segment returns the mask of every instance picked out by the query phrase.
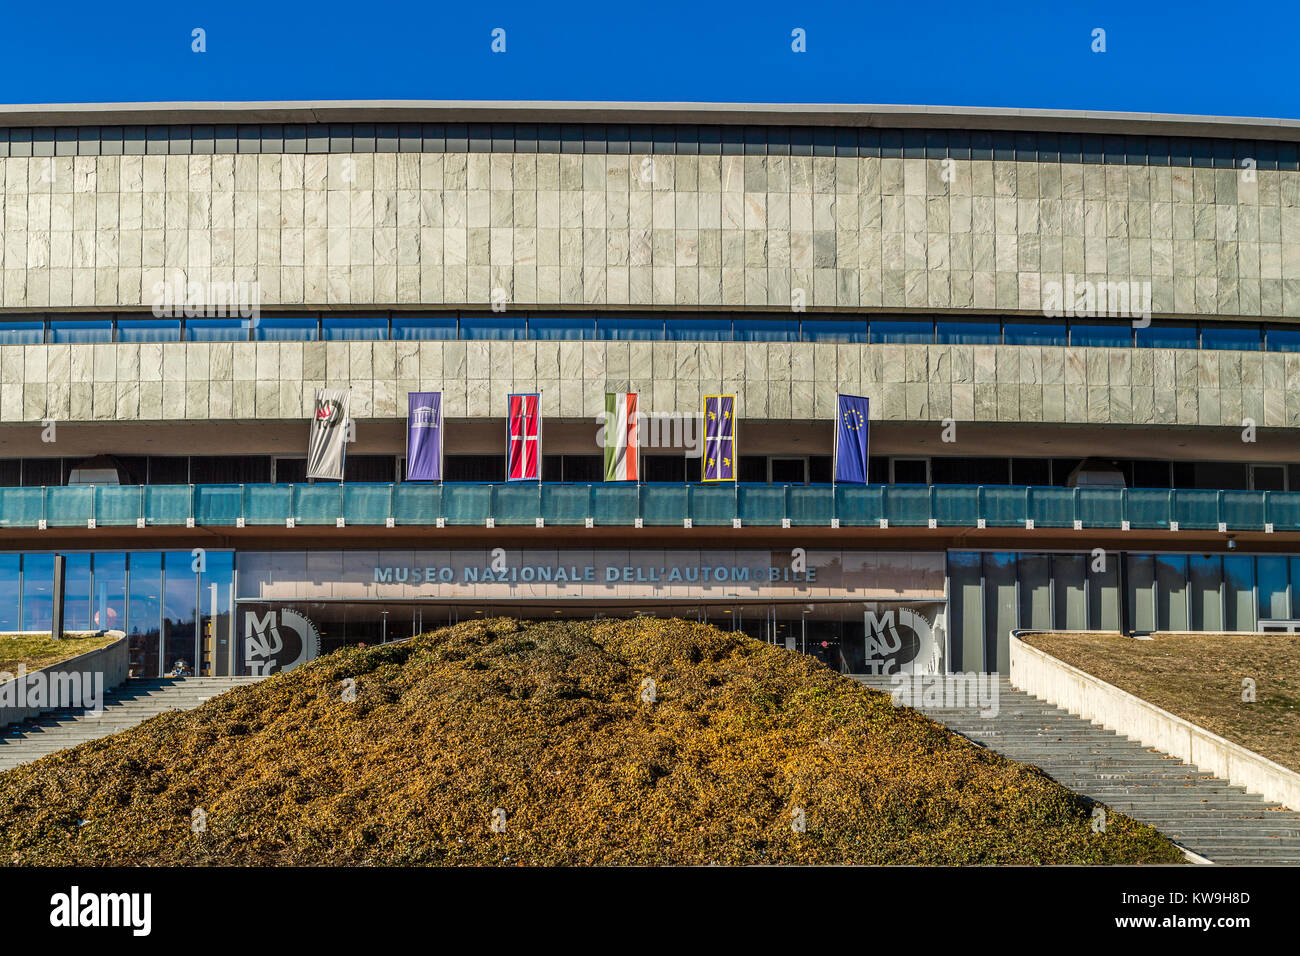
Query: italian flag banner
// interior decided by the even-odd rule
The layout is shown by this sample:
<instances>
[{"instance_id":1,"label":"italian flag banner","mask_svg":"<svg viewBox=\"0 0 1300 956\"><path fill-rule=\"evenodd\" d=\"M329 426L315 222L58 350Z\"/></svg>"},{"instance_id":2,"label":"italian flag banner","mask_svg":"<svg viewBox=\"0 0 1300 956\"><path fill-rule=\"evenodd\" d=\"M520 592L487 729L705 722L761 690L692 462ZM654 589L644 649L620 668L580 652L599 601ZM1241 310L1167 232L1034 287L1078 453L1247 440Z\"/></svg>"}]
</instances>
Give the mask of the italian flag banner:
<instances>
[{"instance_id":1,"label":"italian flag banner","mask_svg":"<svg viewBox=\"0 0 1300 956\"><path fill-rule=\"evenodd\" d=\"M605 432L605 481L639 481L638 454L637 393L606 393L605 400L606 421Z\"/></svg>"}]
</instances>

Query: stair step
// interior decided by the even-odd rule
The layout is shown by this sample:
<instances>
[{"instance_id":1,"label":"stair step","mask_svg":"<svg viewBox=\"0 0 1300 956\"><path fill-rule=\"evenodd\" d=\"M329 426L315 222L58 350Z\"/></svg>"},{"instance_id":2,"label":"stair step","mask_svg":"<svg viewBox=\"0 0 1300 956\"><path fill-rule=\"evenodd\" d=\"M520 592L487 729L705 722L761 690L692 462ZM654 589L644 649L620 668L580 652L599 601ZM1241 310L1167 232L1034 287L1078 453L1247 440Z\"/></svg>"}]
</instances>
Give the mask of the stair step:
<instances>
[{"instance_id":1,"label":"stair step","mask_svg":"<svg viewBox=\"0 0 1300 956\"><path fill-rule=\"evenodd\" d=\"M262 678L231 678L186 678L133 680L111 692L106 693L102 711L95 715L84 709L62 709L44 714L17 725L0 729L0 772L45 756L132 728L160 714L194 709L221 693L256 682Z\"/></svg>"},{"instance_id":2,"label":"stair step","mask_svg":"<svg viewBox=\"0 0 1300 956\"><path fill-rule=\"evenodd\" d=\"M1245 864L1300 864L1300 813L1275 809L1275 805L1241 787L1012 687L1007 676L996 675L997 699L995 712L985 717L978 699L965 706L920 706L915 709L978 745L1025 764L1037 766L1059 783L1110 808L1157 827L1189 849L1215 862ZM890 678L872 675L856 679L871 689L889 693L895 688ZM988 675L983 676L979 687L986 690Z\"/></svg>"}]
</instances>

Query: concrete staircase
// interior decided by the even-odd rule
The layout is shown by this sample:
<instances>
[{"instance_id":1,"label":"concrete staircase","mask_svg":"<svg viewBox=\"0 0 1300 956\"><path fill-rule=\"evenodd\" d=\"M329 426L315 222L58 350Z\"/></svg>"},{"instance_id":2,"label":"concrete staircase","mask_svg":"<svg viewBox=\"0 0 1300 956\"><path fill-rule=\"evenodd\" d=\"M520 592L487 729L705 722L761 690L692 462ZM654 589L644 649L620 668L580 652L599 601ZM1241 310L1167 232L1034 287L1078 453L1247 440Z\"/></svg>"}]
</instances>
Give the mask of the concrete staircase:
<instances>
[{"instance_id":1,"label":"concrete staircase","mask_svg":"<svg viewBox=\"0 0 1300 956\"><path fill-rule=\"evenodd\" d=\"M1006 677L999 677L999 714L981 718L978 706L918 709L976 743L1016 761L1040 767L1061 784L1157 829L1186 849L1213 862L1225 864L1300 864L1300 815L1161 752L1156 751L1012 687ZM888 677L858 676L866 686L889 693L892 686Z\"/></svg>"},{"instance_id":2,"label":"concrete staircase","mask_svg":"<svg viewBox=\"0 0 1300 956\"><path fill-rule=\"evenodd\" d=\"M104 710L98 718L88 715L84 709L57 710L24 722L0 729L0 771L38 759L45 755L131 728L156 715L171 710L190 710L215 695L237 686L261 679L254 677L231 677L201 678L178 678L134 679L105 694Z\"/></svg>"}]
</instances>

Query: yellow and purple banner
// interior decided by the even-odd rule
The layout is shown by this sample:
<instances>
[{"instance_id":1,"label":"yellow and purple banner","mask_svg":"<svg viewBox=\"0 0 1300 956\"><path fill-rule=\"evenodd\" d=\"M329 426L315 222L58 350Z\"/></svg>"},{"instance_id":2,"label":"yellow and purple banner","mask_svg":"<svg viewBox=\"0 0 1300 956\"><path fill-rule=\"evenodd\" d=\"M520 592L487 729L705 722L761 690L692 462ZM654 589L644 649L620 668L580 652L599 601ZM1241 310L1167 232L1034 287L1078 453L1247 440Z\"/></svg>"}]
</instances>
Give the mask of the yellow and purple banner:
<instances>
[{"instance_id":1,"label":"yellow and purple banner","mask_svg":"<svg viewBox=\"0 0 1300 956\"><path fill-rule=\"evenodd\" d=\"M706 395L704 399L705 433L704 458L702 480L706 482L715 481L735 481L735 462L736 440L734 407L735 395Z\"/></svg>"}]
</instances>

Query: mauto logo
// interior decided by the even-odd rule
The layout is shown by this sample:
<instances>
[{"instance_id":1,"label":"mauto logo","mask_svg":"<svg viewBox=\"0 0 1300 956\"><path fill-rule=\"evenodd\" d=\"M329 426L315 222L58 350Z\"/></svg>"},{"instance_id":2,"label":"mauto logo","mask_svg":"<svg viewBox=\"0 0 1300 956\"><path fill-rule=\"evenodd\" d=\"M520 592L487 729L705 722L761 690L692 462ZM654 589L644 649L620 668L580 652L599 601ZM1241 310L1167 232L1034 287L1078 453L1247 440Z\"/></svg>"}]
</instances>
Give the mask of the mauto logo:
<instances>
[{"instance_id":1,"label":"mauto logo","mask_svg":"<svg viewBox=\"0 0 1300 956\"><path fill-rule=\"evenodd\" d=\"M324 424L326 428L334 428L342 418L341 404L335 399L328 399L316 404L315 418Z\"/></svg>"},{"instance_id":2,"label":"mauto logo","mask_svg":"<svg viewBox=\"0 0 1300 956\"><path fill-rule=\"evenodd\" d=\"M309 619L292 609L282 609L260 605L242 606L245 666L249 675L264 676L277 672L289 670L306 661L316 658L319 653L319 633Z\"/></svg>"},{"instance_id":3,"label":"mauto logo","mask_svg":"<svg viewBox=\"0 0 1300 956\"><path fill-rule=\"evenodd\" d=\"M937 669L938 655L931 624L920 611L905 607L886 611L880 615L870 610L864 613L865 635L865 672L872 674L889 674L901 672L905 669L910 672L929 672Z\"/></svg>"}]
</instances>

